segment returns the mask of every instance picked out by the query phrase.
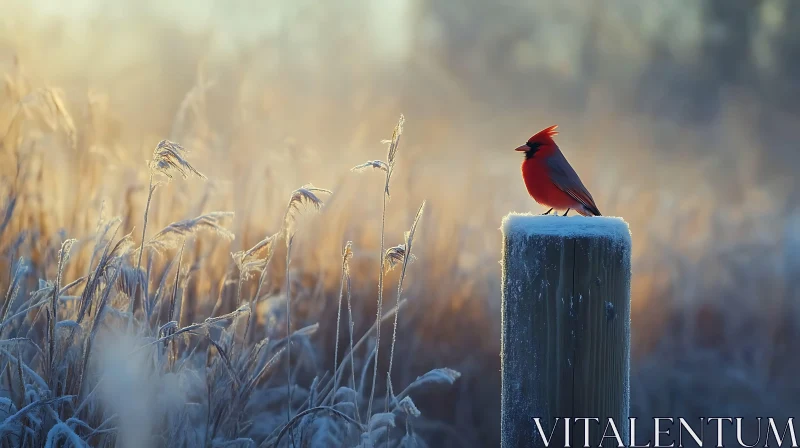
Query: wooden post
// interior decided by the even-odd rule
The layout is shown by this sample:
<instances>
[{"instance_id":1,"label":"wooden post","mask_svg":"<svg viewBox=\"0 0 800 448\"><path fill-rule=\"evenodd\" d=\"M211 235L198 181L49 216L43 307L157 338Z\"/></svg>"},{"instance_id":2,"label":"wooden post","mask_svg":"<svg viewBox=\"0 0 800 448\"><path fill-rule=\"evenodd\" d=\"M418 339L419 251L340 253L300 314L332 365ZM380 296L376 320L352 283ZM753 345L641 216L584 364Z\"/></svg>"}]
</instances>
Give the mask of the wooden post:
<instances>
[{"instance_id":1,"label":"wooden post","mask_svg":"<svg viewBox=\"0 0 800 448\"><path fill-rule=\"evenodd\" d=\"M629 444L630 287L631 238L628 226L621 218L599 217L570 217L510 214L503 220L502 321L502 367L501 446L505 448L546 446L533 419L539 417L545 436L550 439L549 447L584 446L585 420L564 422L565 418L593 418L590 422L589 446L617 446L616 439L602 439L603 434L614 436L613 430L606 427L609 418L613 419L623 443Z\"/></svg>"}]
</instances>

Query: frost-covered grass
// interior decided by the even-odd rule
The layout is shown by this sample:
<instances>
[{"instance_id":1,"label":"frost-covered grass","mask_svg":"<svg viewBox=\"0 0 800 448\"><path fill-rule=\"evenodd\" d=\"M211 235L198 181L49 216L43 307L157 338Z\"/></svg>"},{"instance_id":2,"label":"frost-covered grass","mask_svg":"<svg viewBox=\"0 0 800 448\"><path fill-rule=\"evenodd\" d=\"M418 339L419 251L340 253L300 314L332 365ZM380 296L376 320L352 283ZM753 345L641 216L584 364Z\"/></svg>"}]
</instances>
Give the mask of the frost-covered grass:
<instances>
[{"instance_id":1,"label":"frost-covered grass","mask_svg":"<svg viewBox=\"0 0 800 448\"><path fill-rule=\"evenodd\" d=\"M292 254L295 238L307 229L301 217L311 210L324 210L324 198L335 198L335 192L307 185L291 192L279 228L250 248L231 253L226 263L211 254L237 238L227 226L235 217L233 212L209 212L148 232L154 199L180 178L207 178L190 163L189 151L175 142L161 140L144 169L148 182L139 243L122 218L99 215L94 233L67 239L68 231L48 235L23 223L15 235L10 228L29 194L47 194L26 184L30 169L25 146L31 135L6 140L4 160L17 162L16 178L4 184L7 194L0 237L8 268L0 317L0 365L3 376L0 415L1 446L122 446L127 447L180 446L426 446L424 434L432 427L413 400L425 389L452 386L461 374L449 368L433 369L408 382L392 376L401 312L408 300L402 296L407 267L416 258L411 250L424 205L420 207L401 243L383 251L385 226L380 226L379 290L375 323L359 332L353 311L351 262L358 249L347 241L341 256L341 278L335 312L313 313L303 310L303 284L293 283ZM79 152L76 140L80 135L57 90L20 93L20 104L61 124L71 149ZM384 172L382 223L386 222L388 194L402 133L402 116L389 143L388 160L374 167ZM400 269L393 306L382 309L384 274L396 268ZM320 340L320 323L313 319L335 320L336 332L332 341ZM16 106L11 115L12 128L34 122ZM386 369L380 330L392 329ZM332 365L323 350L333 343ZM282 270L273 266L283 257Z\"/></svg>"}]
</instances>

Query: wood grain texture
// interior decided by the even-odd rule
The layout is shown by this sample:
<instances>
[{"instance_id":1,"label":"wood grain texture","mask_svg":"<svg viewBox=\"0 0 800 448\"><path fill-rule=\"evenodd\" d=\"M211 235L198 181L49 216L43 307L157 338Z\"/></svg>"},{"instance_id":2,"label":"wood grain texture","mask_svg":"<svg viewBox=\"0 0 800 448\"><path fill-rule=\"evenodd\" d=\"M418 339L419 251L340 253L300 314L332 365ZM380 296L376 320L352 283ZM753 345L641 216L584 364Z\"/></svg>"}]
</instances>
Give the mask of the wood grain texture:
<instances>
[{"instance_id":1,"label":"wood grain texture","mask_svg":"<svg viewBox=\"0 0 800 448\"><path fill-rule=\"evenodd\" d=\"M538 416L549 438L556 417L562 418L555 430L550 447L566 444L563 418L587 417L601 419L590 424L590 446L598 446L608 418L614 418L623 441L628 439L630 339L630 244L602 236L582 237L566 237L547 235L527 235L517 233L505 236L503 257L502 300L502 387L501 444L503 448L545 446L532 419ZM571 425L570 444L581 447L584 441L583 426L582 422ZM616 446L614 439L605 439L606 445Z\"/></svg>"}]
</instances>

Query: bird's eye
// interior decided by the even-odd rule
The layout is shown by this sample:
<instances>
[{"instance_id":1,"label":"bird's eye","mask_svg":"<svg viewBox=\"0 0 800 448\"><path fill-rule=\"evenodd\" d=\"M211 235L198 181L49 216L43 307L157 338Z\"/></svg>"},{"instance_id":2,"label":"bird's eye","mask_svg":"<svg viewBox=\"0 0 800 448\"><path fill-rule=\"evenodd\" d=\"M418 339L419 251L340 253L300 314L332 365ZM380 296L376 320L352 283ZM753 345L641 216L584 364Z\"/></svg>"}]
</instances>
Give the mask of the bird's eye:
<instances>
[{"instance_id":1,"label":"bird's eye","mask_svg":"<svg viewBox=\"0 0 800 448\"><path fill-rule=\"evenodd\" d=\"M537 142L527 142L526 144L532 151L536 151L541 145L541 143Z\"/></svg>"}]
</instances>

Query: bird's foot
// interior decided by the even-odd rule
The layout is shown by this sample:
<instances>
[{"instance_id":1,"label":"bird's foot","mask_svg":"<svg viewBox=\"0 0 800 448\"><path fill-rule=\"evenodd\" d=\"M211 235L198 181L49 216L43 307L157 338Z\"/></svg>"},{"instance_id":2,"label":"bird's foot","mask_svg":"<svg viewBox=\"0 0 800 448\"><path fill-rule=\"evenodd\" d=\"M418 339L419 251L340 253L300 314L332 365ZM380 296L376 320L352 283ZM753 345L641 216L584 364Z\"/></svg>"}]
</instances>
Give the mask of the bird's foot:
<instances>
[{"instance_id":1,"label":"bird's foot","mask_svg":"<svg viewBox=\"0 0 800 448\"><path fill-rule=\"evenodd\" d=\"M550 208L548 211L542 214L544 217L544 215L548 215L552 212L553 208Z\"/></svg>"},{"instance_id":2,"label":"bird's foot","mask_svg":"<svg viewBox=\"0 0 800 448\"><path fill-rule=\"evenodd\" d=\"M569 214L570 209L568 208L562 216L567 216L568 212Z\"/></svg>"}]
</instances>

